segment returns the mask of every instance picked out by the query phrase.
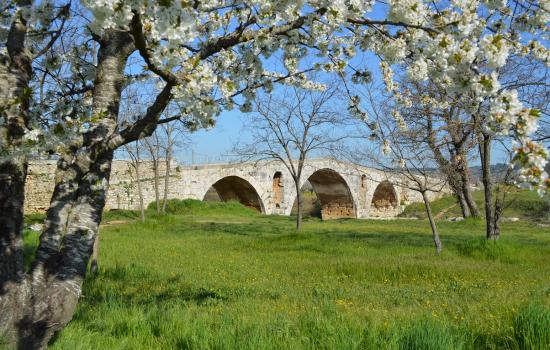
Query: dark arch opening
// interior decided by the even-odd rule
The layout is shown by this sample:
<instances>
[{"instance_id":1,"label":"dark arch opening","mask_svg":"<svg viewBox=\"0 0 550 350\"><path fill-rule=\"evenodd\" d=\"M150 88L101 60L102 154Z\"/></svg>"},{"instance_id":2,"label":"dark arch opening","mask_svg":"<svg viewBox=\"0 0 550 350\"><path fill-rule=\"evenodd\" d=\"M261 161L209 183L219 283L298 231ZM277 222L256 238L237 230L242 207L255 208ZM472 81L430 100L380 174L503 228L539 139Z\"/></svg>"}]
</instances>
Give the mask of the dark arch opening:
<instances>
[{"instance_id":1,"label":"dark arch opening","mask_svg":"<svg viewBox=\"0 0 550 350\"><path fill-rule=\"evenodd\" d=\"M387 217L394 216L398 214L398 208L397 197L395 189L393 185L388 181L382 181L376 188L373 194L371 204L370 217Z\"/></svg>"},{"instance_id":2,"label":"dark arch opening","mask_svg":"<svg viewBox=\"0 0 550 350\"><path fill-rule=\"evenodd\" d=\"M232 201L237 201L246 206L254 209L260 212L263 212L263 206L260 198L254 187L247 181L237 176L229 176L221 179L212 185L206 193L202 201L221 201L225 202Z\"/></svg>"},{"instance_id":3,"label":"dark arch opening","mask_svg":"<svg viewBox=\"0 0 550 350\"><path fill-rule=\"evenodd\" d=\"M313 191L320 206L320 215L323 220L356 217L354 201L348 185L343 177L335 171L330 169L322 169L314 172L308 179L305 186L309 183ZM297 205L295 200L294 207Z\"/></svg>"}]
</instances>

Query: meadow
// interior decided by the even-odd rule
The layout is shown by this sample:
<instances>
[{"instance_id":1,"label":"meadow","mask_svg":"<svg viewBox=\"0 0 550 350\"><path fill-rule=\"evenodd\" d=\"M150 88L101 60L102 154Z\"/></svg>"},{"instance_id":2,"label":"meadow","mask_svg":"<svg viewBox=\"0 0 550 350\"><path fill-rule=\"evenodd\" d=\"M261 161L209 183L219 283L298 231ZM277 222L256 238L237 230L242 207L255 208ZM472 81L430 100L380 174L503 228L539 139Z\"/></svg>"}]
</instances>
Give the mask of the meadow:
<instances>
[{"instance_id":1,"label":"meadow","mask_svg":"<svg viewBox=\"0 0 550 350\"><path fill-rule=\"evenodd\" d=\"M434 255L428 223L424 220L399 219L391 221L363 220L340 220L323 222L316 218L306 218L303 233L295 234L293 218L260 215L235 203L205 203L194 201L172 201L167 216L158 216L149 211L146 223L141 223L134 212L107 212L101 230L99 274L86 279L80 304L74 319L52 342L51 349L550 349L550 229L544 221L504 222L500 242L485 242L483 220L467 220L460 222L439 221L444 250L440 256ZM26 231L27 252L31 255L38 235Z\"/></svg>"}]
</instances>

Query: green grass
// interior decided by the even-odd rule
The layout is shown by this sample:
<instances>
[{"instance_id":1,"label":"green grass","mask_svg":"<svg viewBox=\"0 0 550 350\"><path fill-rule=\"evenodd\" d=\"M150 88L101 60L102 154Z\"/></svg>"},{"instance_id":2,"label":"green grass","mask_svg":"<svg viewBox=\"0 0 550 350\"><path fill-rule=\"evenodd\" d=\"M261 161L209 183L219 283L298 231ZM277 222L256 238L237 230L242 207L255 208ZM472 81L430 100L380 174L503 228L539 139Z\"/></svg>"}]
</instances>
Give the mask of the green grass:
<instances>
[{"instance_id":1,"label":"green grass","mask_svg":"<svg viewBox=\"0 0 550 350\"><path fill-rule=\"evenodd\" d=\"M503 214L504 217L516 217L522 219L545 221L550 220L550 202L548 198L542 198L534 191L514 189L506 196L506 207ZM431 203L434 216L440 213L444 210L448 210L439 217L443 219L461 216L460 208L456 203L454 196L445 196ZM406 217L428 218L427 217L423 203L414 203L406 207L401 216ZM484 209L484 195L482 191L474 191L473 196L482 214Z\"/></svg>"},{"instance_id":2,"label":"green grass","mask_svg":"<svg viewBox=\"0 0 550 350\"><path fill-rule=\"evenodd\" d=\"M185 201L174 204L171 216L160 217L148 212L149 219L143 224L135 220L125 224L101 227L100 275L86 278L81 302L73 320L50 345L52 349L516 349L549 349L550 289L550 229L525 221L503 224L501 241L485 243L483 221L439 222L444 249L440 256L434 255L428 222L421 220L343 220L324 222L312 217L305 220L303 234L294 234L294 218L259 215L237 204L204 203ZM32 246L37 236L28 233L25 241Z\"/></svg>"}]
</instances>

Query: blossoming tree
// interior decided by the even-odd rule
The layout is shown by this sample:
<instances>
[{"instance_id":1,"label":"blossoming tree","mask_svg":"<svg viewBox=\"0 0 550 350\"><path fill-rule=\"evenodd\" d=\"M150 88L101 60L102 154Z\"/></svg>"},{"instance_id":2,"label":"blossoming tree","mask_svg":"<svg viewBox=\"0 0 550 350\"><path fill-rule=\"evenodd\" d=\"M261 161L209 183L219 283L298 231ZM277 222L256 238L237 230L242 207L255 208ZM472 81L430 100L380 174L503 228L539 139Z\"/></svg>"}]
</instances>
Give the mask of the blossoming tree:
<instances>
[{"instance_id":1,"label":"blossoming tree","mask_svg":"<svg viewBox=\"0 0 550 350\"><path fill-rule=\"evenodd\" d=\"M525 180L545 191L550 183L542 169L546 161L547 151L528 136L536 129L537 111L522 107L513 90L499 90L498 70L512 53L531 53L545 62L549 61L548 49L544 46L550 5L546 0L513 0L449 1L391 0L387 3L370 0L251 1L223 0L200 1L84 0L61 4L57 0L1 2L0 55L0 204L0 329L6 340L23 348L44 348L51 337L68 323L74 312L104 205L113 152L123 145L151 134L159 124L184 117L192 128L210 124L221 109L239 107L244 111L249 110L256 89L269 89L276 81L308 87L303 59L316 54L319 58L312 68L344 74L356 51L373 51L382 58L381 67L388 90L397 92L391 71L400 65L407 69L413 79L425 79L428 75L440 86L455 94L468 97L471 114L479 113L482 101L491 105L483 122L491 132L511 133L517 140L515 162L520 166ZM58 158L55 187L39 244L30 270L26 272L23 261L21 232L27 156L41 152L54 153ZM131 123L119 123L118 111L127 85L146 81L156 84L154 98L142 116ZM284 58L284 67L273 67L269 58L276 53ZM178 105L180 113L166 116L165 110L170 104ZM358 66L355 76L358 81L367 76L365 70ZM69 14L74 22L70 30L62 29ZM396 94L396 100L407 104L407 97ZM486 62L483 69L476 68L476 62Z\"/></svg>"}]
</instances>

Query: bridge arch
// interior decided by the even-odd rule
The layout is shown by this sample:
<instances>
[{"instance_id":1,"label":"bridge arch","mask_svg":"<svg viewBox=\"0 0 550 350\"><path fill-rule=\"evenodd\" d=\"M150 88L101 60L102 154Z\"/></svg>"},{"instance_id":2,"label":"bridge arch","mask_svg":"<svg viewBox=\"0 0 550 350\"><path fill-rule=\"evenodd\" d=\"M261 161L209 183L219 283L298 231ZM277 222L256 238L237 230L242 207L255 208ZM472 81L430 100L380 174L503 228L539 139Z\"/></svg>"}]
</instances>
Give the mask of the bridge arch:
<instances>
[{"instance_id":1,"label":"bridge arch","mask_svg":"<svg viewBox=\"0 0 550 350\"><path fill-rule=\"evenodd\" d=\"M263 202L256 188L248 181L241 177L232 175L230 176L226 176L213 183L211 187L207 191L203 197L203 201L221 201L225 202L232 201L237 201L246 206L265 214L265 210Z\"/></svg>"},{"instance_id":2,"label":"bridge arch","mask_svg":"<svg viewBox=\"0 0 550 350\"><path fill-rule=\"evenodd\" d=\"M356 205L350 187L344 177L334 170L327 168L324 168L313 171L304 182L309 182L319 201L321 206L321 216L323 220L343 218L356 218Z\"/></svg>"},{"instance_id":3,"label":"bridge arch","mask_svg":"<svg viewBox=\"0 0 550 350\"><path fill-rule=\"evenodd\" d=\"M391 217L396 216L399 212L399 207L398 194L394 185L386 180L379 183L376 188L372 196L369 217Z\"/></svg>"}]
</instances>

